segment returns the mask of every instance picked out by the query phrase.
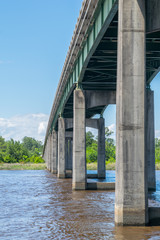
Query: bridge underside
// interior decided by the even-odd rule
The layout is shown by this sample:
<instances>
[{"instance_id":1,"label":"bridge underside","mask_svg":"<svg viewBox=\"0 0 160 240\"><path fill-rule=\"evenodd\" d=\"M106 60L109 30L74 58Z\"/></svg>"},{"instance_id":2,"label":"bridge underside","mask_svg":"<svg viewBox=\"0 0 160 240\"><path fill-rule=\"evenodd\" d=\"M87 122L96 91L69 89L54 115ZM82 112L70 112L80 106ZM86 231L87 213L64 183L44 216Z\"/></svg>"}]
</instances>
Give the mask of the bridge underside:
<instances>
[{"instance_id":1,"label":"bridge underside","mask_svg":"<svg viewBox=\"0 0 160 240\"><path fill-rule=\"evenodd\" d=\"M118 26L118 12L114 18L101 40L93 55L91 57L85 71L81 85L82 90L103 90L101 91L112 90L110 91L116 90L117 72L117 48ZM146 34L146 86L150 87L149 86L151 82L155 76L159 71L160 61L160 31L155 32ZM73 91L72 91L65 106L63 113L64 118L73 118ZM101 114L104 110L106 106L100 106L91 109L87 109L86 113L86 117L89 118L93 117L96 114ZM58 122L55 128L58 129Z\"/></svg>"}]
</instances>

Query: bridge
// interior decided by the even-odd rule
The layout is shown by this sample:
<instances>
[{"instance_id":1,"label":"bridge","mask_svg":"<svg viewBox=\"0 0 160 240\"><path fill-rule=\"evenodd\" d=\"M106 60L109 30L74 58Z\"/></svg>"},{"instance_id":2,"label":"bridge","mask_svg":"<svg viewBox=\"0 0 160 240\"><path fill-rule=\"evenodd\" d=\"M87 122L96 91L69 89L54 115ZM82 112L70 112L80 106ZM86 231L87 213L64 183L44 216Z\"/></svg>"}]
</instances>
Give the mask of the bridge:
<instances>
[{"instance_id":1,"label":"bridge","mask_svg":"<svg viewBox=\"0 0 160 240\"><path fill-rule=\"evenodd\" d=\"M154 93L150 88L150 84L160 69L160 0L84 0L82 6L69 48L57 89L50 116L46 133L43 156L46 162L48 170L55 174L60 178L65 178L72 174L72 186L73 190L84 190L90 188L87 182L86 159L85 134L86 126L98 129L98 178L105 178L105 126L103 113L109 104L116 104L116 172L115 195L115 223L118 225L146 225L151 217L152 212L158 212L148 207L148 189L155 190L154 122ZM100 114L98 119L92 118L96 114ZM107 188L110 189L114 188L113 184Z\"/></svg>"}]
</instances>

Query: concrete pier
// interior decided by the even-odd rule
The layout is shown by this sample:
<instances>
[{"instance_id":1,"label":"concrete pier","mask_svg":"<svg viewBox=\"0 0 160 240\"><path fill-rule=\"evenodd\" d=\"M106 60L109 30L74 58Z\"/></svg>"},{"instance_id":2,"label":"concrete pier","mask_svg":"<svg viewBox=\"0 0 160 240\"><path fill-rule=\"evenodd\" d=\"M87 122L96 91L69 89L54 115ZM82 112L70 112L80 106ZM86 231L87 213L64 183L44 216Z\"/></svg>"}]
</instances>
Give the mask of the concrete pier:
<instances>
[{"instance_id":1,"label":"concrete pier","mask_svg":"<svg viewBox=\"0 0 160 240\"><path fill-rule=\"evenodd\" d=\"M54 174L57 174L58 162L58 143L57 132L54 130L53 129L52 135L52 139L53 143L52 148L53 148L53 152L52 157L53 155L53 159L52 162L53 160L51 172Z\"/></svg>"},{"instance_id":2,"label":"concrete pier","mask_svg":"<svg viewBox=\"0 0 160 240\"><path fill-rule=\"evenodd\" d=\"M50 137L50 172L52 172L53 164L53 137L51 132Z\"/></svg>"},{"instance_id":3,"label":"concrete pier","mask_svg":"<svg viewBox=\"0 0 160 240\"><path fill-rule=\"evenodd\" d=\"M75 190L82 190L86 189L86 155L85 136L85 98L82 90L78 89L74 90L74 108L73 135L73 171L72 188Z\"/></svg>"},{"instance_id":4,"label":"concrete pier","mask_svg":"<svg viewBox=\"0 0 160 240\"><path fill-rule=\"evenodd\" d=\"M151 190L155 191L156 190L156 186L155 167L155 138L154 119L154 92L148 89L147 90L147 106L146 125L146 147L147 145L146 152L146 156L148 168L148 189Z\"/></svg>"},{"instance_id":5,"label":"concrete pier","mask_svg":"<svg viewBox=\"0 0 160 240\"><path fill-rule=\"evenodd\" d=\"M66 170L72 170L72 159L73 159L72 155L73 151L72 150L73 146L72 142L73 144L72 138L66 138Z\"/></svg>"},{"instance_id":6,"label":"concrete pier","mask_svg":"<svg viewBox=\"0 0 160 240\"><path fill-rule=\"evenodd\" d=\"M146 172L145 149L146 144L145 141L146 138L145 133L146 95L145 62L145 0L119 0L118 45L118 61L117 84L117 93L116 100L117 112L116 161L116 181L115 204L115 223L118 225L144 225L148 223L147 189Z\"/></svg>"},{"instance_id":7,"label":"concrete pier","mask_svg":"<svg viewBox=\"0 0 160 240\"><path fill-rule=\"evenodd\" d=\"M48 140L48 170L51 171L51 135L50 133Z\"/></svg>"},{"instance_id":8,"label":"concrete pier","mask_svg":"<svg viewBox=\"0 0 160 240\"><path fill-rule=\"evenodd\" d=\"M98 162L97 160L98 168L97 166L98 172L98 178L104 178L106 177L105 174L106 176L105 172L106 174L105 167L105 122L104 118L100 118L98 121Z\"/></svg>"},{"instance_id":9,"label":"concrete pier","mask_svg":"<svg viewBox=\"0 0 160 240\"><path fill-rule=\"evenodd\" d=\"M65 178L66 163L65 160L65 122L64 118L60 117L58 120L58 177L61 178Z\"/></svg>"}]
</instances>

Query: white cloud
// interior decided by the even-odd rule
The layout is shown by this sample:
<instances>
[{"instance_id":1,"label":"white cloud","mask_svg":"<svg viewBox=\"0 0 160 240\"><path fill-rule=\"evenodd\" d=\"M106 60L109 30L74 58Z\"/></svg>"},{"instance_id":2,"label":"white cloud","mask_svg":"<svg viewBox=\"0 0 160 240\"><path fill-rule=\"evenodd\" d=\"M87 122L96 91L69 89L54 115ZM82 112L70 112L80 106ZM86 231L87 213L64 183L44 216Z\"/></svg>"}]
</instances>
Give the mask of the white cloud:
<instances>
[{"instance_id":1,"label":"white cloud","mask_svg":"<svg viewBox=\"0 0 160 240\"><path fill-rule=\"evenodd\" d=\"M90 131L95 137L98 136L98 130L94 128L86 127L86 132L89 132Z\"/></svg>"},{"instance_id":2,"label":"white cloud","mask_svg":"<svg viewBox=\"0 0 160 240\"><path fill-rule=\"evenodd\" d=\"M40 122L38 128L38 134L45 134L45 131L47 126L47 122Z\"/></svg>"},{"instance_id":3,"label":"white cloud","mask_svg":"<svg viewBox=\"0 0 160 240\"><path fill-rule=\"evenodd\" d=\"M109 126L108 127L109 130L114 132L115 134L115 124L112 124Z\"/></svg>"},{"instance_id":4,"label":"white cloud","mask_svg":"<svg viewBox=\"0 0 160 240\"><path fill-rule=\"evenodd\" d=\"M37 114L17 115L10 118L0 118L0 135L6 139L6 140L10 140L8 139L12 138L15 140L22 140L24 136L32 137L38 140L43 141L44 141L46 128L47 126L49 116L45 114L39 113L41 114Z\"/></svg>"}]
</instances>

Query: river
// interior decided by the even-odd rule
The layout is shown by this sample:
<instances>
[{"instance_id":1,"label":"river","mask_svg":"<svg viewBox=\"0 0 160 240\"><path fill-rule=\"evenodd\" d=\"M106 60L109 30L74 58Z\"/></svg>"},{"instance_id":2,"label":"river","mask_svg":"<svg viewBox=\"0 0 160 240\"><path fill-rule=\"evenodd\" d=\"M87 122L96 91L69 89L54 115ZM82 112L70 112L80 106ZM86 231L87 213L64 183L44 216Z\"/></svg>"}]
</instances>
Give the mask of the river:
<instances>
[{"instance_id":1,"label":"river","mask_svg":"<svg viewBox=\"0 0 160 240\"><path fill-rule=\"evenodd\" d=\"M115 195L114 191L72 191L71 186L71 179L57 179L56 176L47 171L40 170L12 171L2 170L0 173L0 240L44 240L48 239L61 240L95 240L107 239L120 240L147 240L145 239L155 240L160 239L160 227L115 227L114 222L114 201ZM160 204L160 171L156 171L157 181L157 191L154 193L149 195L149 202L153 205L155 200L159 206ZM107 171L108 180L114 180L115 176L115 171Z\"/></svg>"}]
</instances>

